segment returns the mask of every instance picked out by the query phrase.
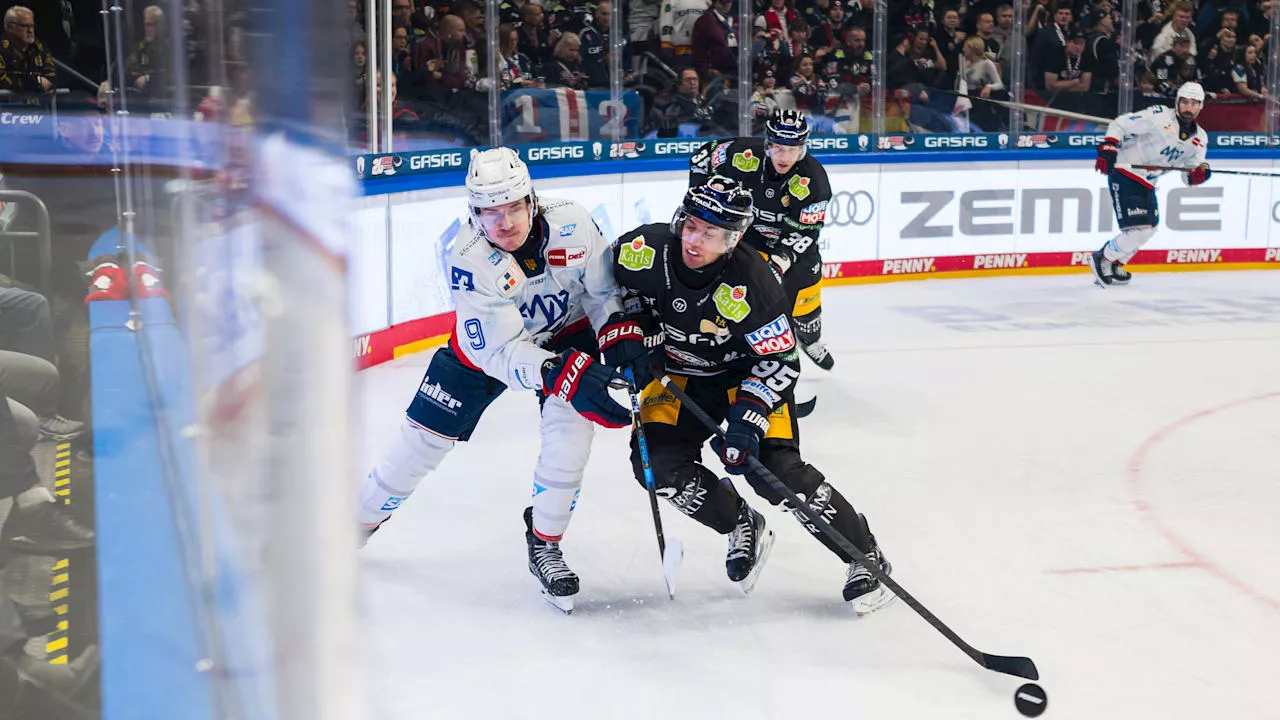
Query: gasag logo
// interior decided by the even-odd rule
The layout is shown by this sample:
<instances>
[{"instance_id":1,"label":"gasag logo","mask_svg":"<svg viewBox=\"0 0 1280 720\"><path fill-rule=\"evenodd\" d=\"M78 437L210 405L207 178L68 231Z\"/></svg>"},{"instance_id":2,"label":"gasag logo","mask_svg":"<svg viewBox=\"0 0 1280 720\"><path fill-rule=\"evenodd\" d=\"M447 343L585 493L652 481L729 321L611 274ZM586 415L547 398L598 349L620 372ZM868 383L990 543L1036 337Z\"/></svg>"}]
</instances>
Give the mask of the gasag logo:
<instances>
[{"instance_id":1,"label":"gasag logo","mask_svg":"<svg viewBox=\"0 0 1280 720\"><path fill-rule=\"evenodd\" d=\"M409 157L409 163L410 169L415 171L445 168L457 168L462 166L463 162L462 154L458 152L446 152L430 154L420 154Z\"/></svg>"},{"instance_id":2,"label":"gasag logo","mask_svg":"<svg viewBox=\"0 0 1280 720\"><path fill-rule=\"evenodd\" d=\"M654 153L659 156L675 154L686 155L691 155L697 151L705 142L704 140L678 140L676 141L660 141L654 143Z\"/></svg>"}]
</instances>

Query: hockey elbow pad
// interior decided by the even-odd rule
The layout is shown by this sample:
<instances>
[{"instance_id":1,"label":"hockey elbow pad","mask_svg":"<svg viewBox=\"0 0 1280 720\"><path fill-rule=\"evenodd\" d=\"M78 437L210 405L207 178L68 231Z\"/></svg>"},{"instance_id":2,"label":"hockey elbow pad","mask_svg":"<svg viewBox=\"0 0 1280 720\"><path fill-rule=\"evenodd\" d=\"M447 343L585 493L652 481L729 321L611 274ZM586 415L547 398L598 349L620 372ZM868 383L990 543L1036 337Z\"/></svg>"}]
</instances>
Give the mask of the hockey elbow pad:
<instances>
[{"instance_id":1,"label":"hockey elbow pad","mask_svg":"<svg viewBox=\"0 0 1280 720\"><path fill-rule=\"evenodd\" d=\"M1107 175L1113 170L1115 165L1119 147L1119 141L1111 138L1106 138L1104 142L1098 146L1097 153L1097 158L1095 164L1095 170L1102 174Z\"/></svg>"},{"instance_id":2,"label":"hockey elbow pad","mask_svg":"<svg viewBox=\"0 0 1280 720\"><path fill-rule=\"evenodd\" d=\"M1211 170L1208 163L1202 163L1188 173L1188 185L1193 186L1201 185L1211 177Z\"/></svg>"}]
</instances>

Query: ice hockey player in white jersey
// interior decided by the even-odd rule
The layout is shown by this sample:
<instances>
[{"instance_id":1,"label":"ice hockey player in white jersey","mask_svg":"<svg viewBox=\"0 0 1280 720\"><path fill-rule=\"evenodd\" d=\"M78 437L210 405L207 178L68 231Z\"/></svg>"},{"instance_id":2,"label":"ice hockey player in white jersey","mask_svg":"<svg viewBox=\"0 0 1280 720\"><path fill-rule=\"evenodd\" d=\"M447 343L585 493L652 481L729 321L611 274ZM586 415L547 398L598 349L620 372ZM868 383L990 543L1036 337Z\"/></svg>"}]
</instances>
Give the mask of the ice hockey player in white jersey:
<instances>
[{"instance_id":1,"label":"ice hockey player in white jersey","mask_svg":"<svg viewBox=\"0 0 1280 720\"><path fill-rule=\"evenodd\" d=\"M1089 263L1099 287L1128 284L1132 274L1123 267L1154 234L1159 219L1155 183L1165 171L1141 169L1137 166L1158 166L1184 168L1184 182L1193 186L1206 182L1212 174L1206 161L1207 133L1195 123L1204 103L1204 90L1198 83L1188 82L1179 87L1174 110L1159 105L1116 118L1108 127L1105 140L1098 148L1095 170L1107 176L1120 233L1091 254Z\"/></svg>"},{"instance_id":2,"label":"ice hockey player in white jersey","mask_svg":"<svg viewBox=\"0 0 1280 720\"><path fill-rule=\"evenodd\" d=\"M609 321L623 309L612 271L613 251L584 207L569 201L538 201L526 166L511 148L473 151L465 182L471 220L452 248L448 270L456 313L456 326L447 346L435 353L396 437L361 485L359 513L366 541L412 493L423 477L436 470L456 442L468 440L485 409L507 388L536 392L541 400L541 452L534 470L532 505L524 513L530 570L539 580L548 601L568 613L580 582L564 561L559 543L567 528L582 483L595 423L614 428L629 426L630 412L607 395L610 383L625 383L613 368L596 360L602 344L610 354L634 343L643 351L641 330ZM480 478L455 476L449 482L477 482ZM501 458L495 465L495 475L503 475Z\"/></svg>"}]
</instances>

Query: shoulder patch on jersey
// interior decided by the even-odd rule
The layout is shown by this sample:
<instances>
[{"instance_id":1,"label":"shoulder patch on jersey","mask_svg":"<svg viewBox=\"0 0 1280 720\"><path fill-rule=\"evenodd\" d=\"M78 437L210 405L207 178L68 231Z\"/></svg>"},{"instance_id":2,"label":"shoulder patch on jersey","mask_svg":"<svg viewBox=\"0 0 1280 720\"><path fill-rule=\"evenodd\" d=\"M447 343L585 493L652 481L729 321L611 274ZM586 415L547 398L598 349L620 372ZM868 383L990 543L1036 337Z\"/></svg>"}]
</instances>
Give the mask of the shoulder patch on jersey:
<instances>
[{"instance_id":1,"label":"shoulder patch on jersey","mask_svg":"<svg viewBox=\"0 0 1280 720\"><path fill-rule=\"evenodd\" d=\"M809 185L811 178L794 175L788 181L788 186L789 192L799 200L803 200L810 195Z\"/></svg>"},{"instance_id":2,"label":"shoulder patch on jersey","mask_svg":"<svg viewBox=\"0 0 1280 720\"><path fill-rule=\"evenodd\" d=\"M826 212L828 201L823 200L819 202L808 205L801 209L798 220L802 224L810 225L825 222Z\"/></svg>"},{"instance_id":3,"label":"shoulder patch on jersey","mask_svg":"<svg viewBox=\"0 0 1280 720\"><path fill-rule=\"evenodd\" d=\"M577 225L576 223L572 223L559 228L559 237L567 237L573 234L576 229Z\"/></svg>"},{"instance_id":4,"label":"shoulder patch on jersey","mask_svg":"<svg viewBox=\"0 0 1280 720\"><path fill-rule=\"evenodd\" d=\"M490 264L495 267L499 266L502 262L503 256L501 252L497 250L493 250L490 254L487 259Z\"/></svg>"},{"instance_id":5,"label":"shoulder patch on jersey","mask_svg":"<svg viewBox=\"0 0 1280 720\"><path fill-rule=\"evenodd\" d=\"M639 271L649 269L653 267L656 252L654 248L647 245L642 234L619 247L619 262L624 268L634 271Z\"/></svg>"},{"instance_id":6,"label":"shoulder patch on jersey","mask_svg":"<svg viewBox=\"0 0 1280 720\"><path fill-rule=\"evenodd\" d=\"M720 283L713 295L713 300L719 312L727 318L735 322L741 322L750 312L750 306L746 300L747 290L745 285L731 287L725 283Z\"/></svg>"},{"instance_id":7,"label":"shoulder patch on jersey","mask_svg":"<svg viewBox=\"0 0 1280 720\"><path fill-rule=\"evenodd\" d=\"M451 269L450 289L456 291L474 291L474 277L473 273L453 265Z\"/></svg>"},{"instance_id":8,"label":"shoulder patch on jersey","mask_svg":"<svg viewBox=\"0 0 1280 720\"><path fill-rule=\"evenodd\" d=\"M729 147L731 143L727 141L716 145L712 155L711 163L712 167L718 167L726 162Z\"/></svg>"},{"instance_id":9,"label":"shoulder patch on jersey","mask_svg":"<svg viewBox=\"0 0 1280 720\"><path fill-rule=\"evenodd\" d=\"M795 339L789 321L784 313L773 321L751 333L746 334L745 338L755 352L762 355L772 354L789 351L795 347Z\"/></svg>"},{"instance_id":10,"label":"shoulder patch on jersey","mask_svg":"<svg viewBox=\"0 0 1280 720\"><path fill-rule=\"evenodd\" d=\"M760 167L760 159L754 155L752 150L749 148L743 151L734 155L732 161L732 166L743 172L754 172Z\"/></svg>"},{"instance_id":11,"label":"shoulder patch on jersey","mask_svg":"<svg viewBox=\"0 0 1280 720\"><path fill-rule=\"evenodd\" d=\"M496 287L500 295L505 297L510 295L524 277L523 273L520 269L518 263L513 259L496 281Z\"/></svg>"},{"instance_id":12,"label":"shoulder patch on jersey","mask_svg":"<svg viewBox=\"0 0 1280 720\"><path fill-rule=\"evenodd\" d=\"M547 261L550 266L565 268L581 266L586 262L587 250L585 246L570 246L562 248L554 248L548 251L547 256Z\"/></svg>"}]
</instances>

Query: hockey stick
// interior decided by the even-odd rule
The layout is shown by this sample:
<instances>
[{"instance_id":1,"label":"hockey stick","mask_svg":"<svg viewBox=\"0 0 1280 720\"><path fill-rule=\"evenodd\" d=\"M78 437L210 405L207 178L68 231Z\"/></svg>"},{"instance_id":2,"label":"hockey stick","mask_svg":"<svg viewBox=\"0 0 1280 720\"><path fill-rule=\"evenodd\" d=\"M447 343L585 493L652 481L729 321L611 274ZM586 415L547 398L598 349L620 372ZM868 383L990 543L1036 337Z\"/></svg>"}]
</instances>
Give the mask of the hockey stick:
<instances>
[{"instance_id":1,"label":"hockey stick","mask_svg":"<svg viewBox=\"0 0 1280 720\"><path fill-rule=\"evenodd\" d=\"M1280 174L1275 174L1257 171L1220 170L1212 169L1212 174L1221 174L1270 178L1275 179L1280 178ZM1195 168L1186 168L1146 165L1118 165L1121 167L1129 167L1142 170L1163 171L1190 172Z\"/></svg>"},{"instance_id":2,"label":"hockey stick","mask_svg":"<svg viewBox=\"0 0 1280 720\"><path fill-rule=\"evenodd\" d=\"M661 564L670 599L674 600L676 576L683 557L683 547L678 539L672 538L670 546L666 543L660 515L653 472L651 467L646 439L641 418L638 390L635 386L635 380L632 371L628 368L624 372L628 382L628 392L631 403L634 429L641 458L644 480L649 499L660 555Z\"/></svg>"},{"instance_id":3,"label":"hockey stick","mask_svg":"<svg viewBox=\"0 0 1280 720\"><path fill-rule=\"evenodd\" d=\"M815 527L848 554L863 565L927 622L977 663L987 669L1006 674L1031 680L1039 680L1038 670L1030 658L995 655L981 652L968 644L879 567L878 563L873 563L846 538L815 513L755 457L749 453L745 458L750 470L790 503L792 512L799 513L811 527ZM723 439L726 433L668 376L663 376L662 383L676 398L706 426Z\"/></svg>"}]
</instances>

